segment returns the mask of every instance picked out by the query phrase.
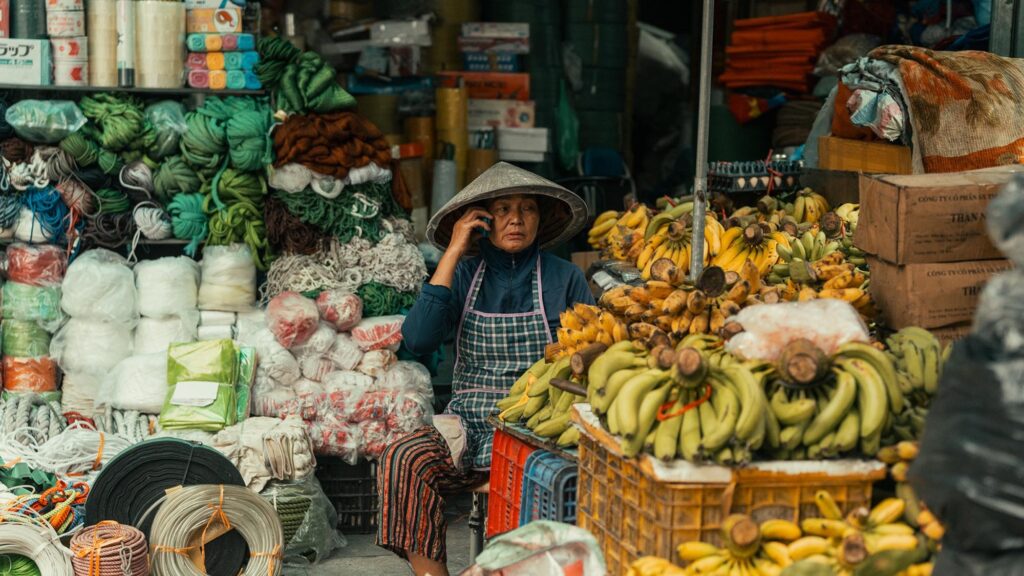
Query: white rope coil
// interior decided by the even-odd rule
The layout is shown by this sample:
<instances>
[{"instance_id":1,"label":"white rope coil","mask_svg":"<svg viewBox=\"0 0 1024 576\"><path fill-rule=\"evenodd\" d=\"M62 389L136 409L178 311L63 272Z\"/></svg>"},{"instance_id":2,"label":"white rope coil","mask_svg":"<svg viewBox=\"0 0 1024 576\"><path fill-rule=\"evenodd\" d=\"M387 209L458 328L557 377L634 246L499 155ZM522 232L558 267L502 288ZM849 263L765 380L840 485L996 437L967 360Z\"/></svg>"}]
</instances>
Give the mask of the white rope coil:
<instances>
[{"instance_id":1,"label":"white rope coil","mask_svg":"<svg viewBox=\"0 0 1024 576\"><path fill-rule=\"evenodd\" d=\"M108 407L104 413L97 415L94 419L97 429L109 434L114 434L129 441L132 445L142 442L160 431L158 416L143 414L136 411L115 410Z\"/></svg>"},{"instance_id":2,"label":"white rope coil","mask_svg":"<svg viewBox=\"0 0 1024 576\"><path fill-rule=\"evenodd\" d=\"M36 524L8 523L5 517L5 522L0 525L0 550L7 554L18 554L29 558L38 566L41 576L74 576L70 554L60 543L59 536L50 528L45 528Z\"/></svg>"},{"instance_id":3,"label":"white rope coil","mask_svg":"<svg viewBox=\"0 0 1024 576\"><path fill-rule=\"evenodd\" d=\"M99 432L87 423L80 421L73 424L62 432L51 437L45 442L22 441L15 437L5 438L5 452L36 469L62 476L90 474L99 469L122 451L132 445L128 440L116 435Z\"/></svg>"},{"instance_id":4,"label":"white rope coil","mask_svg":"<svg viewBox=\"0 0 1024 576\"><path fill-rule=\"evenodd\" d=\"M201 535L215 522L228 525L238 531L248 544L250 558L242 574L246 576L277 576L281 571L281 559L283 551L283 532L277 512L269 503L247 488L239 486L211 485L186 486L170 493L161 504L152 524L150 538L153 576L204 576L193 564L188 554L193 537Z\"/></svg>"}]
</instances>

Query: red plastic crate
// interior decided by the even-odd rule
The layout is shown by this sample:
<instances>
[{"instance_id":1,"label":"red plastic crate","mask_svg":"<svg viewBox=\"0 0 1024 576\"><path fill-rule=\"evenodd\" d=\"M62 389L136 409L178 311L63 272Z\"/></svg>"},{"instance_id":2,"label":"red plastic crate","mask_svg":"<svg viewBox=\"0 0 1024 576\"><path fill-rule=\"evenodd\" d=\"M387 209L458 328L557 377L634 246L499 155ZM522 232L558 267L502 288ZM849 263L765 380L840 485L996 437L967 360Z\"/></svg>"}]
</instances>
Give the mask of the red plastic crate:
<instances>
[{"instance_id":1,"label":"red plastic crate","mask_svg":"<svg viewBox=\"0 0 1024 576\"><path fill-rule=\"evenodd\" d=\"M488 499L487 538L518 528L519 524L523 477L526 459L537 449L500 430L495 430L493 446Z\"/></svg>"}]
</instances>

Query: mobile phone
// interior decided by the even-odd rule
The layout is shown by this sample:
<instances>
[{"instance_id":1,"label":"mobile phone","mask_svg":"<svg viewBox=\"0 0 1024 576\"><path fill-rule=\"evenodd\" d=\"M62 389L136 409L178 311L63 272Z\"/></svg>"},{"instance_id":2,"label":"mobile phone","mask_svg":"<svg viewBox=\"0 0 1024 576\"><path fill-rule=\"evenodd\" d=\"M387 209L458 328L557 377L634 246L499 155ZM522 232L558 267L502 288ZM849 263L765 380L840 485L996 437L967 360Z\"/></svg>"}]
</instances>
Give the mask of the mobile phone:
<instances>
[{"instance_id":1,"label":"mobile phone","mask_svg":"<svg viewBox=\"0 0 1024 576\"><path fill-rule=\"evenodd\" d=\"M488 227L492 225L493 221L491 218L483 217L482 220L487 223ZM482 237L487 238L489 235L489 230L487 229L483 229L482 232Z\"/></svg>"}]
</instances>

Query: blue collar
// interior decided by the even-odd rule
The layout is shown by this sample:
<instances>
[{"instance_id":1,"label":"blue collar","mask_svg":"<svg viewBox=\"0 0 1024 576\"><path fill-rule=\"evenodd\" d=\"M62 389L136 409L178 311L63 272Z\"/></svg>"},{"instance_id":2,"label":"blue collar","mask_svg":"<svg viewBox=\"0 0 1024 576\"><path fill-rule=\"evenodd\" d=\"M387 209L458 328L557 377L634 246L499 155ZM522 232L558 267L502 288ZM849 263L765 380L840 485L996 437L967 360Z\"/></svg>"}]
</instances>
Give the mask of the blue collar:
<instances>
[{"instance_id":1,"label":"blue collar","mask_svg":"<svg viewBox=\"0 0 1024 576\"><path fill-rule=\"evenodd\" d=\"M503 272L513 272L534 266L539 252L539 243L535 241L531 246L520 252L513 254L502 250L494 246L489 239L482 238L478 244L482 258L489 268Z\"/></svg>"}]
</instances>

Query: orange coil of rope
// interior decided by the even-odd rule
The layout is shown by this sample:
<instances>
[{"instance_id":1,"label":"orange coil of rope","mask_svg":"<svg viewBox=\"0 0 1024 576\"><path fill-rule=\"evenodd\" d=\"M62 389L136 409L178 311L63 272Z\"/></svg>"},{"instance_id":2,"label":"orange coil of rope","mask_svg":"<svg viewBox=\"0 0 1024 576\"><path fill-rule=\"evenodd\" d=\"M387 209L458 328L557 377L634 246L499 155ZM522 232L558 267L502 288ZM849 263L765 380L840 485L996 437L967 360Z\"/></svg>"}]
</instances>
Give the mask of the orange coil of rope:
<instances>
[{"instance_id":1,"label":"orange coil of rope","mask_svg":"<svg viewBox=\"0 0 1024 576\"><path fill-rule=\"evenodd\" d=\"M147 542L142 532L131 526L123 525L113 521L105 521L83 529L71 540L72 562L75 576L144 576L149 574L149 559Z\"/></svg>"}]
</instances>

